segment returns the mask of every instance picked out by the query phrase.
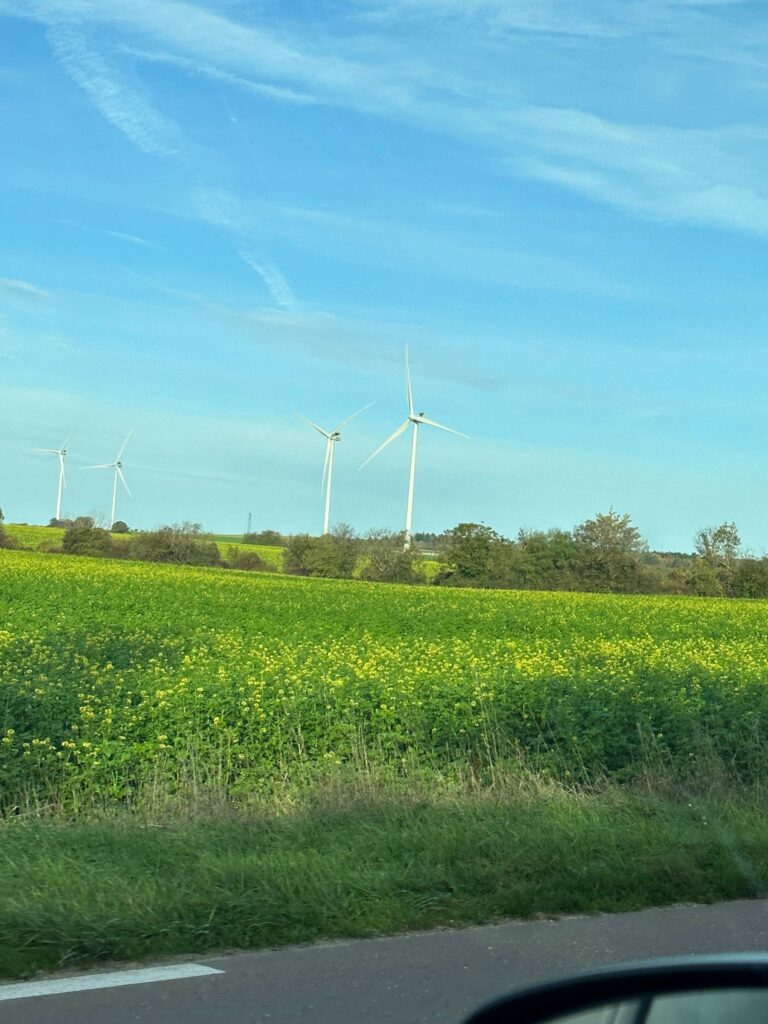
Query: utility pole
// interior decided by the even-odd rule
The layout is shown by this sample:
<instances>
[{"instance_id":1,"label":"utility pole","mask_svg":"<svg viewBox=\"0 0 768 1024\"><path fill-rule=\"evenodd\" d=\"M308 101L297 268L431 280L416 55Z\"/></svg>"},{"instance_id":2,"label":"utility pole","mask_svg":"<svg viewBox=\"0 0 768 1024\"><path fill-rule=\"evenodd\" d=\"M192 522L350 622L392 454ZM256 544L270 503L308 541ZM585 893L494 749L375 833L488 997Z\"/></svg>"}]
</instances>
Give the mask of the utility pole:
<instances>
[{"instance_id":1,"label":"utility pole","mask_svg":"<svg viewBox=\"0 0 768 1024\"><path fill-rule=\"evenodd\" d=\"M249 534L251 533L252 525L252 512L249 512L248 515L247 529L247 533Z\"/></svg>"}]
</instances>

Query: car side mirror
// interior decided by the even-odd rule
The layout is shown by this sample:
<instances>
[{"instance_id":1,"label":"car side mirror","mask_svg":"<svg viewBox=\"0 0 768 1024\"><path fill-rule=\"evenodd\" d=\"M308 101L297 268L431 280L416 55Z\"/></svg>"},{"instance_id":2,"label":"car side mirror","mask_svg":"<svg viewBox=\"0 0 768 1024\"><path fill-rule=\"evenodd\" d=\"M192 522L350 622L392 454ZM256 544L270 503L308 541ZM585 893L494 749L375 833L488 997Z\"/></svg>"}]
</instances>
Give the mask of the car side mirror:
<instances>
[{"instance_id":1,"label":"car side mirror","mask_svg":"<svg viewBox=\"0 0 768 1024\"><path fill-rule=\"evenodd\" d=\"M465 1024L735 1024L768 1021L768 954L735 954L662 960L620 966L602 971L588 973L518 991L492 1003L473 1014Z\"/></svg>"}]
</instances>

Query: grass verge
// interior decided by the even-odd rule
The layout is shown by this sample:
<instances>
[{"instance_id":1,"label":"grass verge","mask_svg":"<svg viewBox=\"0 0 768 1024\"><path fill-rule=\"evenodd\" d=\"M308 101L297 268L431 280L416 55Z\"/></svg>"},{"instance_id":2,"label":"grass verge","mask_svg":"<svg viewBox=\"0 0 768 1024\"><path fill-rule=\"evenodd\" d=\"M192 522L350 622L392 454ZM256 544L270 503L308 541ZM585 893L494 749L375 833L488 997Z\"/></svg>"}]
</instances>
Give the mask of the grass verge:
<instances>
[{"instance_id":1,"label":"grass verge","mask_svg":"<svg viewBox=\"0 0 768 1024\"><path fill-rule=\"evenodd\" d=\"M327 788L289 808L184 807L152 814L134 812L75 821L23 818L0 824L0 975L23 976L44 969L236 947L269 947L333 937L353 937L486 922L511 917L628 910L679 902L706 902L761 894L768 867L768 808L763 801L677 800L610 788L590 793L546 783L482 791L468 787L447 790Z\"/></svg>"}]
</instances>

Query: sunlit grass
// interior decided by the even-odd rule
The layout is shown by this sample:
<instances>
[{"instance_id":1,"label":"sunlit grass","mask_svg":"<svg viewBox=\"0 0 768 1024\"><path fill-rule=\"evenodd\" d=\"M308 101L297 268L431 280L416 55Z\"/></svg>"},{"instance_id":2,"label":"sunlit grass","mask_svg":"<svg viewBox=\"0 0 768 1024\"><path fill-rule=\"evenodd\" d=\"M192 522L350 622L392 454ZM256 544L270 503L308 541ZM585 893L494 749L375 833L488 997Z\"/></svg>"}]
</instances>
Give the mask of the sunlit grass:
<instances>
[{"instance_id":1,"label":"sunlit grass","mask_svg":"<svg viewBox=\"0 0 768 1024\"><path fill-rule=\"evenodd\" d=\"M234 947L252 948L338 937L356 937L443 926L460 926L514 917L629 910L678 902L702 902L759 895L768 866L768 814L763 800L730 805L717 800L675 801L609 788L597 792L561 787L546 781L499 776L493 788L443 783L344 781L304 794L304 798L237 809L211 800L81 820L19 820L0 825L0 974L16 975L44 969Z\"/></svg>"}]
</instances>

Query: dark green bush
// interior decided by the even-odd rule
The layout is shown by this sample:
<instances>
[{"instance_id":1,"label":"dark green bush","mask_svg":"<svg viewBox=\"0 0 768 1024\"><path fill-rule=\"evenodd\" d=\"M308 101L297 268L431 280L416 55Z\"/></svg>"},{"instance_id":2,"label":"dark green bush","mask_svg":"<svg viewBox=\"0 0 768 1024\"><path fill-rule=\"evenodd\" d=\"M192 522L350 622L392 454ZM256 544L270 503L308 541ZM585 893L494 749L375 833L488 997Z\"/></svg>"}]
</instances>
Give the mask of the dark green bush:
<instances>
[{"instance_id":1,"label":"dark green bush","mask_svg":"<svg viewBox=\"0 0 768 1024\"><path fill-rule=\"evenodd\" d=\"M217 546L214 542L204 539L200 525L186 522L182 524L168 525L154 531L143 532L132 535L127 547L131 558L142 561L209 566L217 566L221 564L221 557Z\"/></svg>"}]
</instances>

